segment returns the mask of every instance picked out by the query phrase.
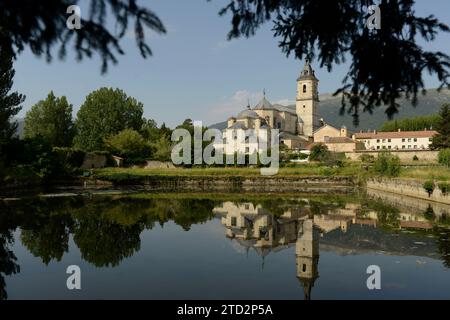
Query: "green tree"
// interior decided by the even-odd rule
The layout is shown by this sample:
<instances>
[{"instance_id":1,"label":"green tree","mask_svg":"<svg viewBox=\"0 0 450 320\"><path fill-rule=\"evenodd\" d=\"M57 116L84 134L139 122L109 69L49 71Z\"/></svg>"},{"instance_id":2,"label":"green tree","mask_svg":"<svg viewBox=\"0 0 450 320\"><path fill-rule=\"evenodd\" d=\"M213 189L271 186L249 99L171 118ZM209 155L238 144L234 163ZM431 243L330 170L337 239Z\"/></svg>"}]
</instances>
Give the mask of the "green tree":
<instances>
[{"instance_id":1,"label":"green tree","mask_svg":"<svg viewBox=\"0 0 450 320\"><path fill-rule=\"evenodd\" d=\"M373 170L377 173L381 175L384 175L394 177L398 176L400 174L401 166L400 160L398 156L394 156L391 154L387 152L381 152L378 156L378 157L375 161L373 166Z\"/></svg>"},{"instance_id":2,"label":"green tree","mask_svg":"<svg viewBox=\"0 0 450 320\"><path fill-rule=\"evenodd\" d=\"M11 54L8 54L7 50L0 49L0 155L3 155L2 149L5 144L9 142L11 138L16 134L17 124L12 118L19 112L21 108L20 104L25 100L26 97L16 92L10 92L13 85L14 72Z\"/></svg>"},{"instance_id":3,"label":"green tree","mask_svg":"<svg viewBox=\"0 0 450 320\"><path fill-rule=\"evenodd\" d=\"M450 104L446 103L442 107L440 111L440 120L437 124L436 129L438 131L438 135L434 136L432 141L431 148L434 149L450 148Z\"/></svg>"},{"instance_id":4,"label":"green tree","mask_svg":"<svg viewBox=\"0 0 450 320\"><path fill-rule=\"evenodd\" d=\"M383 124L380 130L381 131L385 132L401 130L404 131L419 131L427 129L434 128L433 129L437 127L441 119L440 115L430 115L428 116L420 116L398 120L388 121Z\"/></svg>"},{"instance_id":5,"label":"green tree","mask_svg":"<svg viewBox=\"0 0 450 320\"><path fill-rule=\"evenodd\" d=\"M142 136L136 131L129 129L125 129L116 135L106 139L105 142L108 149L112 152L124 157L127 162L138 162L143 160L150 155L150 148Z\"/></svg>"},{"instance_id":6,"label":"green tree","mask_svg":"<svg viewBox=\"0 0 450 320\"><path fill-rule=\"evenodd\" d=\"M438 163L439 163L448 167L450 167L450 148L446 148L439 151L438 156Z\"/></svg>"},{"instance_id":7,"label":"green tree","mask_svg":"<svg viewBox=\"0 0 450 320\"><path fill-rule=\"evenodd\" d=\"M168 136L164 135L161 135L159 139L156 142L150 143L152 150L152 159L160 161L170 161L171 159L172 144Z\"/></svg>"},{"instance_id":8,"label":"green tree","mask_svg":"<svg viewBox=\"0 0 450 320\"><path fill-rule=\"evenodd\" d=\"M37 136L41 136L48 141L49 144L55 147L67 147L71 146L74 135L74 126L72 118L72 105L69 104L65 96L59 97L55 97L54 93L50 92L45 100L41 100L28 111L25 117L24 134L26 138L32 138Z\"/></svg>"},{"instance_id":9,"label":"green tree","mask_svg":"<svg viewBox=\"0 0 450 320\"><path fill-rule=\"evenodd\" d=\"M104 141L111 136L116 134L125 129L132 129L137 131L141 129L143 124L143 104L135 99L126 95L121 89L102 88L88 95L85 102L81 107L77 115L77 119L75 123L77 132L74 141L74 145L78 148L87 151L93 151L105 148Z\"/></svg>"},{"instance_id":10,"label":"green tree","mask_svg":"<svg viewBox=\"0 0 450 320\"><path fill-rule=\"evenodd\" d=\"M330 155L330 153L326 145L321 143L317 143L319 144L315 144L311 149L311 150L309 158L312 161L324 161L328 159Z\"/></svg>"},{"instance_id":11,"label":"green tree","mask_svg":"<svg viewBox=\"0 0 450 320\"><path fill-rule=\"evenodd\" d=\"M142 127L140 131L141 135L148 141L154 141L158 140L160 135L160 131L155 120L151 119L148 119L148 120L144 118Z\"/></svg>"}]
</instances>

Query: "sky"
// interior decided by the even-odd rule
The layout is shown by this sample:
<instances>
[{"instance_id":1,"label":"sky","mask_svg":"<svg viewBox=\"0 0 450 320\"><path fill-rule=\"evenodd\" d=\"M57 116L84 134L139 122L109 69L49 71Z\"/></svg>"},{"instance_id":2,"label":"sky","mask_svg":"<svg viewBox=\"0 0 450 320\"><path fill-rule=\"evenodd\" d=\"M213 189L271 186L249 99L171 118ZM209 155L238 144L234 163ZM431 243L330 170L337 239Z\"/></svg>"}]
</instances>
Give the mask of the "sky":
<instances>
[{"instance_id":1,"label":"sky","mask_svg":"<svg viewBox=\"0 0 450 320\"><path fill-rule=\"evenodd\" d=\"M56 49L53 61L48 64L44 58L39 58L24 50L15 63L16 71L14 89L28 96L18 117L23 117L32 105L45 98L52 89L57 96L65 95L74 108L74 116L90 92L102 87L120 88L144 104L144 116L173 127L187 118L200 121L207 125L222 121L244 109L249 101L252 106L257 104L265 88L267 98L273 103L293 103L296 93L296 79L305 62L284 55L278 45L278 40L273 37L271 22L261 28L254 37L228 41L226 36L230 28L230 16L219 17L218 12L229 0L188 0L140 0L140 4L150 8L161 18L168 32L161 36L147 30L146 37L154 55L146 60L141 57L131 33L123 39L121 44L126 54L119 57L119 64L110 66L105 76L100 73L101 62L97 57L78 63L70 53L64 61L57 59ZM337 65L330 73L313 62L313 66L320 81L318 90L322 93L332 93L339 87L349 64ZM416 12L423 16L433 14L446 24L450 25L450 0L416 0ZM437 36L434 43L423 43L426 50L440 50L450 55L450 33ZM425 75L426 87L433 88L438 86L438 80ZM82 14L88 10L88 0L80 2Z\"/></svg>"}]
</instances>

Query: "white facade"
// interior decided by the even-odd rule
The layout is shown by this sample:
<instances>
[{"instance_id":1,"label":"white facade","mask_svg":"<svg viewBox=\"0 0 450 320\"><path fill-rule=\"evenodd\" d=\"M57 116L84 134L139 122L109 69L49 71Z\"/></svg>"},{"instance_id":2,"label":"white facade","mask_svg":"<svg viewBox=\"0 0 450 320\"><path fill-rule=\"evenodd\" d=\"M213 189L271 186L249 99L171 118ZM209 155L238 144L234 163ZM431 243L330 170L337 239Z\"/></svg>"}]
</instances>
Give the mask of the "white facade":
<instances>
[{"instance_id":1,"label":"white facade","mask_svg":"<svg viewBox=\"0 0 450 320\"><path fill-rule=\"evenodd\" d=\"M408 131L386 132L361 132L353 135L353 139L362 142L367 150L381 151L384 150L429 150L432 142L432 137L438 133L436 131L428 130L423 131Z\"/></svg>"}]
</instances>

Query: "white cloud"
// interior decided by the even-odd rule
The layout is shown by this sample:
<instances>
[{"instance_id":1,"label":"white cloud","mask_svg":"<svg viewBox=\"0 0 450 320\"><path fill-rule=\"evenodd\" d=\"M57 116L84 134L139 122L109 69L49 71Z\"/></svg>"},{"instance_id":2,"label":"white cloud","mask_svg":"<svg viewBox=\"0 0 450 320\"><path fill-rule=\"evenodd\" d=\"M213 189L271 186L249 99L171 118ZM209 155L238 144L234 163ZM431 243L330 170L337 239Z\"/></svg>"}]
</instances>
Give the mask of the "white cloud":
<instances>
[{"instance_id":1,"label":"white cloud","mask_svg":"<svg viewBox=\"0 0 450 320\"><path fill-rule=\"evenodd\" d=\"M210 110L207 114L207 120L211 123L225 121L231 116L234 116L241 111L245 109L249 102L251 107L254 107L263 97L263 92L250 92L246 90L239 90L232 95L227 97L222 98L218 103L211 106Z\"/></svg>"},{"instance_id":2,"label":"white cloud","mask_svg":"<svg viewBox=\"0 0 450 320\"><path fill-rule=\"evenodd\" d=\"M216 43L212 46L212 50L215 51L220 51L225 49L231 46L233 43L232 41L228 41L224 40Z\"/></svg>"}]
</instances>

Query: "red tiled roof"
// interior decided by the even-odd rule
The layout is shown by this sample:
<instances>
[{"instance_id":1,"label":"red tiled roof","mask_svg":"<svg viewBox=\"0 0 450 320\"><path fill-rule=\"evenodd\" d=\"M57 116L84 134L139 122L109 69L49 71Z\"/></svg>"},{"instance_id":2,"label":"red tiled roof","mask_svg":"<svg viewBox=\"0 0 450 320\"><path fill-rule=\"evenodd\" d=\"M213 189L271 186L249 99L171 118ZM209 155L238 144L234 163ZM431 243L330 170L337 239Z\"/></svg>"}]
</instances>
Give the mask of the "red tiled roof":
<instances>
[{"instance_id":1,"label":"red tiled roof","mask_svg":"<svg viewBox=\"0 0 450 320\"><path fill-rule=\"evenodd\" d=\"M367 139L390 138L424 138L431 137L438 134L438 132L433 130L429 130L425 131L406 131L384 132L365 132L355 133L355 138L358 139Z\"/></svg>"},{"instance_id":2,"label":"red tiled roof","mask_svg":"<svg viewBox=\"0 0 450 320\"><path fill-rule=\"evenodd\" d=\"M330 137L327 139L325 139L325 143L355 143L355 141L348 137Z\"/></svg>"}]
</instances>

